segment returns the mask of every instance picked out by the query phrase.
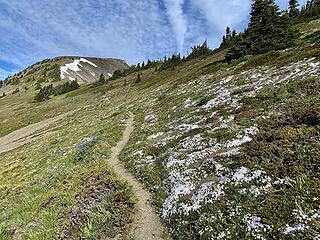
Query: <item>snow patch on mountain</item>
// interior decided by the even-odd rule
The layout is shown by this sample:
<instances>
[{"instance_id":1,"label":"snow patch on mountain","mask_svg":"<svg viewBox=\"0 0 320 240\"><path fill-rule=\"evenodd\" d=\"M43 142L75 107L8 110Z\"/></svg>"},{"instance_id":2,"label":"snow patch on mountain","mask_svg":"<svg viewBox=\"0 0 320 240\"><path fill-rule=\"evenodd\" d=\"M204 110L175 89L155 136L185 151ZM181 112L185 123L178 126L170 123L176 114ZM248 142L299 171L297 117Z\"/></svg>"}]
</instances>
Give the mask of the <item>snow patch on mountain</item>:
<instances>
[{"instance_id":1,"label":"snow patch on mountain","mask_svg":"<svg viewBox=\"0 0 320 240\"><path fill-rule=\"evenodd\" d=\"M60 67L61 79L65 79L67 74L68 74L68 71L72 71L76 72L81 71L80 67L82 66L81 63L87 63L97 68L98 66L95 64L84 58L82 58L74 60L74 62L70 63Z\"/></svg>"}]
</instances>

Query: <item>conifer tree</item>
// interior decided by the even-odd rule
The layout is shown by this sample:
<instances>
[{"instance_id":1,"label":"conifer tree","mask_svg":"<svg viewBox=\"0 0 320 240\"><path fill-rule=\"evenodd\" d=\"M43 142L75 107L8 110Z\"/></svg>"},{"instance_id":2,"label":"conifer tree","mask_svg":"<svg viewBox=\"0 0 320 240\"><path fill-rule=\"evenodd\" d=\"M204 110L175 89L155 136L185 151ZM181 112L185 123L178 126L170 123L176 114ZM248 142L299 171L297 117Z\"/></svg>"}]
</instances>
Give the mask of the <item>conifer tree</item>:
<instances>
[{"instance_id":1,"label":"conifer tree","mask_svg":"<svg viewBox=\"0 0 320 240\"><path fill-rule=\"evenodd\" d=\"M294 34L290 27L290 22L285 15L281 16L279 9L274 0L253 0L251 11L251 15L249 24L247 30L235 41L235 45L231 47L227 54L226 58L227 62L248 54L259 54L267 52L271 50L278 50L283 49L293 44Z\"/></svg>"},{"instance_id":2,"label":"conifer tree","mask_svg":"<svg viewBox=\"0 0 320 240\"><path fill-rule=\"evenodd\" d=\"M226 40L230 39L231 37L231 30L229 26L227 26L226 31Z\"/></svg>"},{"instance_id":3,"label":"conifer tree","mask_svg":"<svg viewBox=\"0 0 320 240\"><path fill-rule=\"evenodd\" d=\"M220 47L226 46L227 44L227 40L225 34L222 39L222 42Z\"/></svg>"},{"instance_id":4,"label":"conifer tree","mask_svg":"<svg viewBox=\"0 0 320 240\"><path fill-rule=\"evenodd\" d=\"M289 16L294 18L298 16L299 12L299 8L298 10L299 4L297 0L289 0Z\"/></svg>"},{"instance_id":5,"label":"conifer tree","mask_svg":"<svg viewBox=\"0 0 320 240\"><path fill-rule=\"evenodd\" d=\"M141 80L141 75L142 74L138 73L136 81L136 83L139 83Z\"/></svg>"},{"instance_id":6,"label":"conifer tree","mask_svg":"<svg viewBox=\"0 0 320 240\"><path fill-rule=\"evenodd\" d=\"M100 84L104 84L106 81L105 77L103 73L101 73L101 74L98 81Z\"/></svg>"},{"instance_id":7,"label":"conifer tree","mask_svg":"<svg viewBox=\"0 0 320 240\"><path fill-rule=\"evenodd\" d=\"M233 37L231 38L236 38L237 33L236 30L233 30L231 36Z\"/></svg>"}]
</instances>

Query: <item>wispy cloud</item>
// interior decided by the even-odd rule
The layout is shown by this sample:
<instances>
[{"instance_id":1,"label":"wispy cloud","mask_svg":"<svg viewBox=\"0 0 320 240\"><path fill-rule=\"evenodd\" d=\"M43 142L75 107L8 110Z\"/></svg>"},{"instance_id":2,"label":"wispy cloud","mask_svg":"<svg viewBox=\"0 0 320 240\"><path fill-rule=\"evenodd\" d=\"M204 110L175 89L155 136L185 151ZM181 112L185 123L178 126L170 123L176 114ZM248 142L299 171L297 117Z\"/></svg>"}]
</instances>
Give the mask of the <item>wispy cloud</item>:
<instances>
[{"instance_id":1,"label":"wispy cloud","mask_svg":"<svg viewBox=\"0 0 320 240\"><path fill-rule=\"evenodd\" d=\"M226 26L229 26L238 31L242 31L245 27L249 19L249 15L251 7L252 0L229 0L225 1L217 0L190 0L194 10L198 10L204 17L204 21L202 27L206 24L207 30L207 34L209 38L210 42L212 46L218 46L224 33ZM275 0L281 9L286 9L288 5L288 0ZM307 1L305 0L298 1L303 4Z\"/></svg>"},{"instance_id":2,"label":"wispy cloud","mask_svg":"<svg viewBox=\"0 0 320 240\"><path fill-rule=\"evenodd\" d=\"M182 52L183 50L185 35L187 31L187 28L188 22L183 10L184 0L164 0L168 16L173 29L176 37L177 45L177 50L178 52Z\"/></svg>"},{"instance_id":3,"label":"wispy cloud","mask_svg":"<svg viewBox=\"0 0 320 240\"><path fill-rule=\"evenodd\" d=\"M226 3L226 1L216 0L191 0L193 6L201 12L204 16L206 20L206 25L208 29L208 36L211 41L211 45L216 45L219 43L226 26L230 26L239 30L245 25L247 21L250 8L251 0L231 0Z\"/></svg>"},{"instance_id":4,"label":"wispy cloud","mask_svg":"<svg viewBox=\"0 0 320 240\"><path fill-rule=\"evenodd\" d=\"M168 38L172 30L166 23L166 16L156 0L117 1L113 0L108 1L100 0L70 0L66 1L36 0L31 1L23 0L14 0L10 1L0 0L0 34L8 38L0 38L0 60L14 63L19 66L32 63L36 59L61 55L91 55L103 57L115 57L125 59L132 63L149 58L156 58L175 50L175 40Z\"/></svg>"},{"instance_id":5,"label":"wispy cloud","mask_svg":"<svg viewBox=\"0 0 320 240\"><path fill-rule=\"evenodd\" d=\"M121 58L126 60L130 63L134 63L148 59L160 58L178 51L184 53L194 44L198 43L208 37L211 48L218 46L225 28L228 25L241 31L247 23L250 9L251 0L134 0L119 1L115 0L28 0L0 0L0 61L0 68L8 70L2 70L2 75L10 74L15 69L21 69L41 59L64 55L74 55ZM282 8L287 6L287 0L277 0ZM7 63L11 68L4 67L2 63ZM300 4L306 1L301 0Z\"/></svg>"}]
</instances>

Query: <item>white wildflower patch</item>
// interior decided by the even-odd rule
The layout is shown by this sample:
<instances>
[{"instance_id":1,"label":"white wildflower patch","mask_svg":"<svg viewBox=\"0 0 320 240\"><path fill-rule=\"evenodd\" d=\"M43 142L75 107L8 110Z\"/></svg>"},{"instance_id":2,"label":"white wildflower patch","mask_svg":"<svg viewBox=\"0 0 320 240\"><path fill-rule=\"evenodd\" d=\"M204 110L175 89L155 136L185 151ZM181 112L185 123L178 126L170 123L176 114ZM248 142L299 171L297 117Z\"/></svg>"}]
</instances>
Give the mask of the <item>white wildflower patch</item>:
<instances>
[{"instance_id":1,"label":"white wildflower patch","mask_svg":"<svg viewBox=\"0 0 320 240\"><path fill-rule=\"evenodd\" d=\"M148 115L146 115L144 119L144 122L148 122L146 123L157 121L157 119L156 115L150 114Z\"/></svg>"},{"instance_id":2,"label":"white wildflower patch","mask_svg":"<svg viewBox=\"0 0 320 240\"><path fill-rule=\"evenodd\" d=\"M211 239L225 239L229 237L230 233L228 229L217 231L209 225L215 221L221 222L227 217L234 218L233 220L241 219L243 227L253 239L262 239L270 234L271 228L268 224L264 223L261 216L250 214L240 205L234 206L230 200L228 194L238 194L240 198L264 196L271 188L279 188L294 185L294 181L284 176L280 179L272 179L267 172L258 169L258 166L250 168L239 164L232 156L239 154L244 144L250 142L259 131L257 125L246 127L242 126L238 118L243 117L240 113L245 110L236 111L242 106L243 97L254 97L265 89L274 88L294 80L302 81L307 77L320 75L320 63L315 59L309 59L279 67L262 66L230 76L225 71L215 73L215 77L205 75L182 84L179 88L165 91L165 95L177 97L177 101L168 106L168 113L161 119L167 127L167 132L162 128L149 133L145 136L148 140L147 144L160 148L168 146L165 153L167 157L162 166L166 171L167 177L162 183L168 191L168 195L164 202L162 209L162 217L170 222L172 216L179 220L179 224L189 224L185 217L195 212L201 212L206 204L215 208L218 201L224 200L229 212L209 215L204 214L200 217L204 224L199 234L215 236ZM281 230L284 234L293 236L307 229L310 224L310 220L320 216L317 212L305 216L300 214L292 215L297 220L282 226ZM267 119L276 114L260 108L250 120ZM154 163L155 157L147 154L135 152L145 165ZM158 120L157 116L150 114L145 117L144 122L150 125ZM164 90L160 88L150 102L157 101ZM242 64L229 68L230 73ZM196 96L202 96L197 102L192 100ZM258 109L248 109L249 113ZM204 99L212 99L203 103ZM155 123L152 128L158 127ZM151 106L149 102L144 104ZM233 115L240 112L237 116Z\"/></svg>"},{"instance_id":3,"label":"white wildflower patch","mask_svg":"<svg viewBox=\"0 0 320 240\"><path fill-rule=\"evenodd\" d=\"M186 109L196 105L197 103L197 101L192 101L192 99L191 98L187 98L189 99L185 100L184 104L184 108Z\"/></svg>"},{"instance_id":4,"label":"white wildflower patch","mask_svg":"<svg viewBox=\"0 0 320 240\"><path fill-rule=\"evenodd\" d=\"M135 151L134 156L140 156L140 157L144 155L143 150L140 150L136 152Z\"/></svg>"},{"instance_id":5,"label":"white wildflower patch","mask_svg":"<svg viewBox=\"0 0 320 240\"><path fill-rule=\"evenodd\" d=\"M295 219L295 224L287 224L283 231L284 234L287 235L296 236L299 234L303 234L304 231L310 228L310 223L316 220L319 220L320 218L320 210L314 210L312 211L308 214L304 212L300 209L294 209L292 214L294 221Z\"/></svg>"},{"instance_id":6,"label":"white wildflower patch","mask_svg":"<svg viewBox=\"0 0 320 240\"><path fill-rule=\"evenodd\" d=\"M206 182L199 187L192 196L190 202L186 203L180 203L178 209L182 210L182 211L184 215L188 215L190 212L195 211L201 208L202 204L211 204L218 200L220 197L224 195L223 186L221 185L217 185L213 182Z\"/></svg>"},{"instance_id":7,"label":"white wildflower patch","mask_svg":"<svg viewBox=\"0 0 320 240\"><path fill-rule=\"evenodd\" d=\"M247 230L250 234L252 236L256 239L265 239L264 235L262 234L268 232L272 229L271 228L268 224L262 223L262 221L260 217L248 214L244 218L245 223L247 228Z\"/></svg>"},{"instance_id":8,"label":"white wildflower patch","mask_svg":"<svg viewBox=\"0 0 320 240\"><path fill-rule=\"evenodd\" d=\"M216 92L216 97L211 100L204 105L203 108L208 110L208 109L222 105L227 103L230 99L230 92L229 90L225 88L222 88Z\"/></svg>"},{"instance_id":9,"label":"white wildflower patch","mask_svg":"<svg viewBox=\"0 0 320 240\"><path fill-rule=\"evenodd\" d=\"M188 132L192 130L199 129L200 127L199 125L193 124L182 124L178 126L177 129L177 130L185 132Z\"/></svg>"},{"instance_id":10,"label":"white wildflower patch","mask_svg":"<svg viewBox=\"0 0 320 240\"><path fill-rule=\"evenodd\" d=\"M162 132L161 132L148 136L147 140L148 139L149 140L153 140L158 138L164 135L166 133Z\"/></svg>"},{"instance_id":11,"label":"white wildflower patch","mask_svg":"<svg viewBox=\"0 0 320 240\"><path fill-rule=\"evenodd\" d=\"M244 135L239 134L238 136L237 134L237 138L227 142L226 145L227 148L232 148L237 147L245 143L252 141L252 138L249 136L256 134L258 132L258 128L254 126L252 126L252 127L244 129Z\"/></svg>"},{"instance_id":12,"label":"white wildflower patch","mask_svg":"<svg viewBox=\"0 0 320 240\"><path fill-rule=\"evenodd\" d=\"M240 148L234 148L232 149L231 149L227 151L217 154L219 156L225 157L229 157L233 155L236 155L240 153Z\"/></svg>"},{"instance_id":13,"label":"white wildflower patch","mask_svg":"<svg viewBox=\"0 0 320 240\"><path fill-rule=\"evenodd\" d=\"M163 218L167 218L174 214L178 212L178 206L177 202L178 202L181 195L183 196L191 193L191 191L196 187L191 183L193 182L185 182L183 183L180 181L176 183L173 188L171 188L170 194L165 201L162 208L162 216ZM182 212L186 211L184 210L186 209L182 209ZM172 178L177 178L175 177L174 177Z\"/></svg>"},{"instance_id":14,"label":"white wildflower patch","mask_svg":"<svg viewBox=\"0 0 320 240\"><path fill-rule=\"evenodd\" d=\"M306 229L306 225L304 224L295 224L297 225L292 226L294 227L287 225L284 231L284 234L287 235L295 235L296 232L298 232L302 231Z\"/></svg>"},{"instance_id":15,"label":"white wildflower patch","mask_svg":"<svg viewBox=\"0 0 320 240\"><path fill-rule=\"evenodd\" d=\"M153 164L156 160L154 156L149 156L151 155L147 156L146 155L145 162L145 163L149 164Z\"/></svg>"},{"instance_id":16,"label":"white wildflower patch","mask_svg":"<svg viewBox=\"0 0 320 240\"><path fill-rule=\"evenodd\" d=\"M182 148L186 151L193 151L197 149L201 149L209 145L211 143L207 143L205 138L201 135L203 134L197 134L197 135L190 137L185 138L182 142L181 144ZM211 144L213 144L212 142Z\"/></svg>"}]
</instances>

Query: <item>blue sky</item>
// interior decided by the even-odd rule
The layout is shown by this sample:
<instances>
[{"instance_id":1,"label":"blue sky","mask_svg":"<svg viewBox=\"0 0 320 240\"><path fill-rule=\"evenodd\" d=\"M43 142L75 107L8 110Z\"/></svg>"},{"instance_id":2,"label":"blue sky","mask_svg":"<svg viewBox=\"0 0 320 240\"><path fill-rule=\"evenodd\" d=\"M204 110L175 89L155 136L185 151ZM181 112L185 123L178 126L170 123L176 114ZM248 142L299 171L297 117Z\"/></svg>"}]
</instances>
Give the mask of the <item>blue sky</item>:
<instances>
[{"instance_id":1,"label":"blue sky","mask_svg":"<svg viewBox=\"0 0 320 240\"><path fill-rule=\"evenodd\" d=\"M0 0L0 80L40 60L57 56L73 55L120 58L125 60L131 64L150 59L157 59L176 52L186 53L192 45L202 42L207 38L212 49L218 45L227 25L240 31L246 26L249 16L251 0ZM276 0L282 9L286 7L288 0ZM299 1L304 4L305 0Z\"/></svg>"}]
</instances>

